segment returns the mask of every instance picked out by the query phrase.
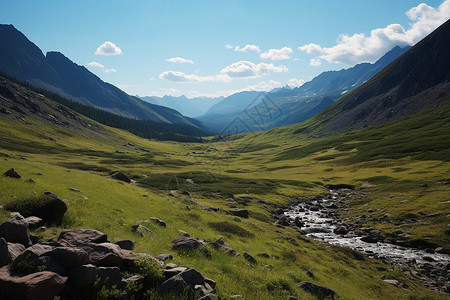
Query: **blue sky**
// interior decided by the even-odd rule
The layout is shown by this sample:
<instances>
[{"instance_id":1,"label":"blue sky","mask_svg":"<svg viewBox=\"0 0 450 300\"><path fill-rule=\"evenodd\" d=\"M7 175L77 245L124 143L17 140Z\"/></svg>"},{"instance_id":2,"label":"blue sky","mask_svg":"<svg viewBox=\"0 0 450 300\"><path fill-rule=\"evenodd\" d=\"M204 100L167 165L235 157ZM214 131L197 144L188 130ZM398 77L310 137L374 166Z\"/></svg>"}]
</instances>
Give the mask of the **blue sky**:
<instances>
[{"instance_id":1,"label":"blue sky","mask_svg":"<svg viewBox=\"0 0 450 300\"><path fill-rule=\"evenodd\" d=\"M414 44L450 17L450 0L388 0L350 0L244 1L232 0L164 1L82 0L72 1L50 0L1 0L0 5L0 23L13 25L45 52L50 51L60 51L76 63L84 66L104 80L118 86L132 95L186 95L190 97L205 95L213 96L226 95L243 90L266 90L287 84L297 86L325 71L347 68L361 62L374 61L396 45Z\"/></svg>"}]
</instances>

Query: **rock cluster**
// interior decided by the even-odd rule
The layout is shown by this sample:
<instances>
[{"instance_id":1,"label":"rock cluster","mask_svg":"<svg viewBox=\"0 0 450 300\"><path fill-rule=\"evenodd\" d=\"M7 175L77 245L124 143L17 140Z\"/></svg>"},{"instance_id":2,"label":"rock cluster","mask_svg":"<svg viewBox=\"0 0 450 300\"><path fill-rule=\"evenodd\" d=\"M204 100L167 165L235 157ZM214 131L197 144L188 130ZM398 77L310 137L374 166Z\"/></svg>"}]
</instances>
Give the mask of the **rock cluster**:
<instances>
[{"instance_id":1,"label":"rock cluster","mask_svg":"<svg viewBox=\"0 0 450 300\"><path fill-rule=\"evenodd\" d=\"M17 213L13 213L11 219L0 225L0 295L9 299L52 299L57 296L65 298L81 298L86 290L96 285L108 288L125 288L129 282L141 282L143 277L136 275L127 278L123 277L130 269L134 261L143 257L153 260L155 265L162 270L164 262L148 254L131 252L134 246L132 241L127 240L118 242L114 244L109 242L106 234L92 229L73 229L63 230L57 239L33 244L28 237L28 225L27 220ZM158 289L160 295L168 294L187 293L192 296L206 296L213 292L215 285L214 281L204 276L196 270L179 267L173 264L168 264L164 272L165 279ZM170 255L159 256L165 260L172 259ZM212 295L212 299L219 299Z\"/></svg>"}]
</instances>

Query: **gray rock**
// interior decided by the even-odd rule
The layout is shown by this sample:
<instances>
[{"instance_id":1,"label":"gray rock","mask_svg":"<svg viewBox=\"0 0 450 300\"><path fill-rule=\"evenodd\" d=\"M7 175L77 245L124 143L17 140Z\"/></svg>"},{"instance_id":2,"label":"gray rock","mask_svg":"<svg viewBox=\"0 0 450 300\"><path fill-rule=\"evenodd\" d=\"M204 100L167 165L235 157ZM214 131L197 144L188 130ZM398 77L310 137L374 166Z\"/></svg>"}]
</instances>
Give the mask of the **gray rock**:
<instances>
[{"instance_id":1,"label":"gray rock","mask_svg":"<svg viewBox=\"0 0 450 300\"><path fill-rule=\"evenodd\" d=\"M346 227L342 226L339 227L334 230L334 233L344 235L348 233L348 231Z\"/></svg>"},{"instance_id":2,"label":"gray rock","mask_svg":"<svg viewBox=\"0 0 450 300\"><path fill-rule=\"evenodd\" d=\"M379 237L372 235L367 235L369 236L365 236L361 238L361 241L363 241L367 243L376 243L380 240Z\"/></svg>"},{"instance_id":3,"label":"gray rock","mask_svg":"<svg viewBox=\"0 0 450 300\"><path fill-rule=\"evenodd\" d=\"M173 267L175 268L164 269L163 274L164 278L168 279L183 272L187 270L187 268L185 267Z\"/></svg>"},{"instance_id":4,"label":"gray rock","mask_svg":"<svg viewBox=\"0 0 450 300\"><path fill-rule=\"evenodd\" d=\"M37 267L38 266L45 267L46 271L50 271L58 274L62 276L67 276L66 271L64 267L57 261L53 258L49 256L44 255L36 259L35 263Z\"/></svg>"},{"instance_id":5,"label":"gray rock","mask_svg":"<svg viewBox=\"0 0 450 300\"><path fill-rule=\"evenodd\" d=\"M305 291L321 299L323 298L330 297L331 297L333 300L336 295L337 297L337 293L331 289L326 287L320 286L311 282L306 281L298 283L298 286Z\"/></svg>"},{"instance_id":6,"label":"gray rock","mask_svg":"<svg viewBox=\"0 0 450 300\"><path fill-rule=\"evenodd\" d=\"M46 253L46 255L53 258L65 268L69 270L75 267L89 263L89 257L88 253L84 250L80 248L72 247L57 247Z\"/></svg>"},{"instance_id":7,"label":"gray rock","mask_svg":"<svg viewBox=\"0 0 450 300\"><path fill-rule=\"evenodd\" d=\"M40 205L35 207L31 210L27 212L29 214L26 216L36 216L42 219L45 223L49 224L54 223L60 224L62 221L64 215L67 210L67 206L65 202L58 197L52 192L47 191L43 193L46 195L45 201L41 202Z\"/></svg>"},{"instance_id":8,"label":"gray rock","mask_svg":"<svg viewBox=\"0 0 450 300\"><path fill-rule=\"evenodd\" d=\"M189 286L183 279L179 274L174 276L173 276L165 281L161 284L158 290L159 293L163 295L170 293L186 293L191 297L192 297L194 293L194 289Z\"/></svg>"},{"instance_id":9,"label":"gray rock","mask_svg":"<svg viewBox=\"0 0 450 300\"><path fill-rule=\"evenodd\" d=\"M161 254L157 256L157 259L164 262L168 260L173 260L173 256L169 254Z\"/></svg>"},{"instance_id":10,"label":"gray rock","mask_svg":"<svg viewBox=\"0 0 450 300\"><path fill-rule=\"evenodd\" d=\"M286 216L282 216L276 223L276 225L286 226L290 226L291 225L290 220L290 218Z\"/></svg>"},{"instance_id":11,"label":"gray rock","mask_svg":"<svg viewBox=\"0 0 450 300\"><path fill-rule=\"evenodd\" d=\"M26 248L24 245L17 243L10 243L8 242L7 244L10 257L14 260L23 252L27 249Z\"/></svg>"},{"instance_id":12,"label":"gray rock","mask_svg":"<svg viewBox=\"0 0 450 300\"><path fill-rule=\"evenodd\" d=\"M255 258L248 253L246 251L245 253L244 251L243 256L246 260L252 264L257 264L257 262Z\"/></svg>"},{"instance_id":13,"label":"gray rock","mask_svg":"<svg viewBox=\"0 0 450 300\"><path fill-rule=\"evenodd\" d=\"M249 211L247 209L243 209L235 208L228 211L231 215L232 215L244 218L248 218L249 214Z\"/></svg>"},{"instance_id":14,"label":"gray rock","mask_svg":"<svg viewBox=\"0 0 450 300\"><path fill-rule=\"evenodd\" d=\"M121 240L114 243L117 245L122 249L126 250L130 250L130 251L134 249L134 242L133 242L130 240Z\"/></svg>"},{"instance_id":15,"label":"gray rock","mask_svg":"<svg viewBox=\"0 0 450 300\"><path fill-rule=\"evenodd\" d=\"M9 220L4 223L0 225L0 237L2 237L8 242L15 243L19 243L27 247L31 243L28 235L28 225L25 220L20 214L15 214L17 215L12 216Z\"/></svg>"},{"instance_id":16,"label":"gray rock","mask_svg":"<svg viewBox=\"0 0 450 300\"><path fill-rule=\"evenodd\" d=\"M5 239L4 238L0 238L0 267L7 265L13 261L9 252L8 245Z\"/></svg>"},{"instance_id":17,"label":"gray rock","mask_svg":"<svg viewBox=\"0 0 450 300\"><path fill-rule=\"evenodd\" d=\"M58 243L64 246L71 246L73 247L78 246L82 246L86 244L92 243L96 244L108 242L107 235L99 231L91 229L69 229L67 230L63 230L60 234L58 238Z\"/></svg>"},{"instance_id":18,"label":"gray rock","mask_svg":"<svg viewBox=\"0 0 450 300\"><path fill-rule=\"evenodd\" d=\"M127 283L123 279L122 274L118 267L97 267L91 264L87 264L89 265L84 265L74 268L70 273L69 277L71 286L73 290L78 291L82 290L87 287L90 286L98 279L100 280L100 284L110 288L114 285L118 287L122 287Z\"/></svg>"},{"instance_id":19,"label":"gray rock","mask_svg":"<svg viewBox=\"0 0 450 300\"><path fill-rule=\"evenodd\" d=\"M12 264L12 268L16 268L22 263L33 265L35 264L37 259L53 249L53 247L48 245L37 244L28 248L15 258Z\"/></svg>"},{"instance_id":20,"label":"gray rock","mask_svg":"<svg viewBox=\"0 0 450 300\"><path fill-rule=\"evenodd\" d=\"M14 178L21 178L21 176L13 169L15 168L11 168L11 169L5 172L2 176Z\"/></svg>"},{"instance_id":21,"label":"gray rock","mask_svg":"<svg viewBox=\"0 0 450 300\"><path fill-rule=\"evenodd\" d=\"M144 233L146 233L150 234L154 236L156 236L156 234L151 230L145 226L144 226L140 224L136 224L138 225L133 225L131 230L135 233L142 237L144 236Z\"/></svg>"},{"instance_id":22,"label":"gray rock","mask_svg":"<svg viewBox=\"0 0 450 300\"><path fill-rule=\"evenodd\" d=\"M198 299L199 300L220 300L221 298L216 295L212 294L207 294L209 295L206 295Z\"/></svg>"},{"instance_id":23,"label":"gray rock","mask_svg":"<svg viewBox=\"0 0 450 300\"><path fill-rule=\"evenodd\" d=\"M178 230L179 234L180 233L185 237L190 237L189 233L183 230Z\"/></svg>"},{"instance_id":24,"label":"gray rock","mask_svg":"<svg viewBox=\"0 0 450 300\"><path fill-rule=\"evenodd\" d=\"M36 229L43 225L44 223L44 221L40 218L35 216L26 217L24 221L28 224L28 228L31 229Z\"/></svg>"},{"instance_id":25,"label":"gray rock","mask_svg":"<svg viewBox=\"0 0 450 300\"><path fill-rule=\"evenodd\" d=\"M122 181L129 183L131 183L131 179L125 174L123 172L119 172L115 174L111 177L114 179Z\"/></svg>"},{"instance_id":26,"label":"gray rock","mask_svg":"<svg viewBox=\"0 0 450 300\"><path fill-rule=\"evenodd\" d=\"M190 237L180 237L173 239L171 242L173 246L172 248L175 250L193 250L197 249L201 246L203 245L200 241L194 238Z\"/></svg>"},{"instance_id":27,"label":"gray rock","mask_svg":"<svg viewBox=\"0 0 450 300\"><path fill-rule=\"evenodd\" d=\"M166 227L166 223L162 220L158 218L152 217L149 219L151 220L158 225L165 228Z\"/></svg>"}]
</instances>

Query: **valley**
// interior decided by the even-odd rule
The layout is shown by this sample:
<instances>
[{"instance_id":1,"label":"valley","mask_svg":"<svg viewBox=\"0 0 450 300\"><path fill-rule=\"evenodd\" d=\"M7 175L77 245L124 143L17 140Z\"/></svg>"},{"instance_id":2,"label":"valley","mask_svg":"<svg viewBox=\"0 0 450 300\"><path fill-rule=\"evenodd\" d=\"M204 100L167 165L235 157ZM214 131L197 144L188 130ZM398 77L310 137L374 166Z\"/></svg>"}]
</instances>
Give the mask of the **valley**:
<instances>
[{"instance_id":1,"label":"valley","mask_svg":"<svg viewBox=\"0 0 450 300\"><path fill-rule=\"evenodd\" d=\"M450 24L448 19L418 42L397 43L381 56L339 71L326 71L306 82L292 77L289 81L294 87L270 81L222 96L203 95L186 87L188 96L135 97L106 82L85 67L75 63L58 51L43 52L13 25L0 25L0 76L0 258L0 299L197 299L204 300L227 299L385 299L430 300L450 299ZM235 46L226 43L225 50L237 55L256 55L267 62L242 61L223 66L216 75L202 75L200 67L192 75L179 71L161 71L157 79L151 76L147 83L122 86L140 88L156 80L188 85L205 83L215 88L241 77L250 81L258 77L289 72L287 67L276 62L282 60L298 64L306 62L289 56L295 51L287 47L262 51L257 45ZM104 66L123 51L111 42L105 42L91 55L103 55L105 65L95 61L86 64L109 76L118 71ZM321 53L309 64L318 68L332 49L313 44L297 47L298 51ZM179 70L193 68L194 60L176 56L162 60L166 64L184 64ZM162 86L154 93L180 94L179 90ZM407 13L411 17L424 3ZM339 36L338 45L346 42L345 36ZM440 10L450 6L445 0Z\"/></svg>"}]
</instances>

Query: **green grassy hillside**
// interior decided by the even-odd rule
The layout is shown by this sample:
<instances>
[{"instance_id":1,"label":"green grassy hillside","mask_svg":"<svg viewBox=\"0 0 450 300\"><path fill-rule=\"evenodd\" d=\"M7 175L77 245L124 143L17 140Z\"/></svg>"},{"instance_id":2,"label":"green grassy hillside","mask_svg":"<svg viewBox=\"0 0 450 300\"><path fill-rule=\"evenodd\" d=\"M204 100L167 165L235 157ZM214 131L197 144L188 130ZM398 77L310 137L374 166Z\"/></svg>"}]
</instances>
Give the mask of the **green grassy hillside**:
<instances>
[{"instance_id":1,"label":"green grassy hillside","mask_svg":"<svg viewBox=\"0 0 450 300\"><path fill-rule=\"evenodd\" d=\"M367 225L382 230L387 237L401 230L409 240L450 247L448 226L449 202L449 186L443 184L449 175L448 150L450 109L448 105L382 127L331 137L314 137L299 125L248 134L224 141L199 144L148 141L123 131L106 127L76 114L69 124L64 123L64 116L60 116L61 124L51 122L35 114L25 115L15 111L0 115L0 174L13 167L22 179L0 177L0 204L41 195L47 189L66 201L68 209L62 225L38 234L40 239L55 237L63 228L85 227L105 231L111 240L130 239L136 242L136 251L154 254L171 253L176 264L194 267L216 281L219 296L243 295L247 299L287 299L290 294L303 299L316 299L296 286L298 281L313 280L306 274L309 267L314 273L314 282L336 290L343 299L445 299L449 298L432 292L381 262L364 257L349 249L322 244L302 236L295 230L275 226L273 216L277 209L292 202L326 193L326 184L345 183L366 187L363 198L351 201L346 217L354 220L363 213L375 217L366 219ZM232 257L208 247L212 254L211 260L198 253L177 253L171 250L171 239L183 235L177 230L184 230L194 237L212 242L222 237L234 249L242 254L238 257ZM148 223L157 236L139 237L131 232L131 226L150 217L159 217L167 223L167 229ZM128 184L109 178L113 171L123 171L137 183ZM225 213L233 207L249 209L249 218L241 218ZM381 278L396 279L406 284L409 289L401 289L383 282ZM48 111L59 106L47 99L41 99L41 109ZM387 212L393 222L375 223L371 220ZM241 256L246 251L256 258L258 263L253 267ZM411 215L417 216L413 226L402 226ZM8 212L2 209L0 216L2 222L8 218ZM205 210L205 206L220 208L217 212ZM36 183L25 182L31 177ZM30 91L28 97L38 97Z\"/></svg>"}]
</instances>

